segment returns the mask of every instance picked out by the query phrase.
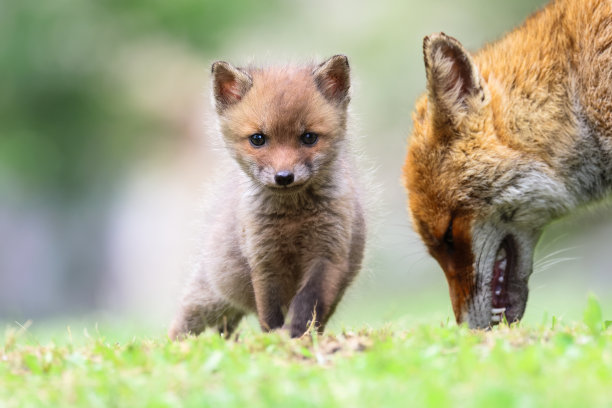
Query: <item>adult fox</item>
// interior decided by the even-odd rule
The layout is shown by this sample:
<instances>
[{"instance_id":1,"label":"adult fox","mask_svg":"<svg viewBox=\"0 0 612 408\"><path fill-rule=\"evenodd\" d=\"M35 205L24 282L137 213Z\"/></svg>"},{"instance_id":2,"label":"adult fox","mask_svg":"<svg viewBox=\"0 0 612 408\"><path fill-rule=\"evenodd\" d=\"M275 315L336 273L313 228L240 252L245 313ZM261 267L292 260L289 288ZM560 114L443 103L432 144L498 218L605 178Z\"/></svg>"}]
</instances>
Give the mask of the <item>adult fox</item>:
<instances>
[{"instance_id":1,"label":"adult fox","mask_svg":"<svg viewBox=\"0 0 612 408\"><path fill-rule=\"evenodd\" d=\"M414 124L404 168L404 180L409 196L409 207L414 225L432 255L444 270L449 286L452 306L457 320L475 328L487 327L500 321L504 313L508 321L520 320L525 309L535 246L544 227L551 221L582 205L606 197L612 186L612 0L556 0L533 15L519 28L473 55L467 52L457 40L442 33L427 36L423 43L428 92L418 100L413 118Z\"/></svg>"}]
</instances>

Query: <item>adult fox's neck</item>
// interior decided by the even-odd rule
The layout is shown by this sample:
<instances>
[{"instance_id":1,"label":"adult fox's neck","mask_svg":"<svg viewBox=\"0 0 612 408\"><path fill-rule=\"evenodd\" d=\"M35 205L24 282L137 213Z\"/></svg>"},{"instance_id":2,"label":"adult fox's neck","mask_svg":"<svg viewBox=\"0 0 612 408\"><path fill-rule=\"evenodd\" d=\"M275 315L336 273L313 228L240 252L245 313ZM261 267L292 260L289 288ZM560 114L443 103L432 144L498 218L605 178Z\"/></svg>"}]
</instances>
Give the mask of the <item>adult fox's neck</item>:
<instances>
[{"instance_id":1,"label":"adult fox's neck","mask_svg":"<svg viewBox=\"0 0 612 408\"><path fill-rule=\"evenodd\" d=\"M579 13L574 7L595 11L598 0L573 1L559 0L551 3L528 19L525 23L498 42L488 46L475 56L475 60L491 92L491 103L497 136L507 145L545 164L574 197L576 203L583 203L602 198L609 193L612 180L609 152L601 147L602 130L596 128L586 116L580 101L579 77L582 73L580 51L576 37L587 33L590 22L589 13Z\"/></svg>"}]
</instances>

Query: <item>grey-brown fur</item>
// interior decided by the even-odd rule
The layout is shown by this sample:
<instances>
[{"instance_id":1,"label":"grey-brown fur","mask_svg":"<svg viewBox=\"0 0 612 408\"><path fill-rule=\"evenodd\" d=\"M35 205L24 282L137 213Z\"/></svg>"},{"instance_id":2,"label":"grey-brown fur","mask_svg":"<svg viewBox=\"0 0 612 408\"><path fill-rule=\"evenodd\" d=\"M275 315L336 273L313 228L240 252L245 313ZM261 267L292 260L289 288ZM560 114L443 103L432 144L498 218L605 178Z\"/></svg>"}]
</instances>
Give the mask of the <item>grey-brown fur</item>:
<instances>
[{"instance_id":1,"label":"grey-brown fur","mask_svg":"<svg viewBox=\"0 0 612 408\"><path fill-rule=\"evenodd\" d=\"M246 313L257 313L261 327L265 331L286 327L293 337L301 336L312 324L322 331L348 286L360 270L365 242L365 224L358 186L346 137L349 73L346 57L336 56L318 66L292 67L264 69L237 69L226 63L214 63L213 68L213 89L223 140L235 163L225 173L223 192L218 195L202 250L201 264L190 279L180 306L169 332L171 338L200 333L208 326L228 334L232 332ZM295 172L295 190L284 189L274 185L273 174L285 168ZM252 147L247 138L251 132L265 132L270 143L259 150ZM317 145L311 147L296 143L302 133L311 131L320 134Z\"/></svg>"}]
</instances>

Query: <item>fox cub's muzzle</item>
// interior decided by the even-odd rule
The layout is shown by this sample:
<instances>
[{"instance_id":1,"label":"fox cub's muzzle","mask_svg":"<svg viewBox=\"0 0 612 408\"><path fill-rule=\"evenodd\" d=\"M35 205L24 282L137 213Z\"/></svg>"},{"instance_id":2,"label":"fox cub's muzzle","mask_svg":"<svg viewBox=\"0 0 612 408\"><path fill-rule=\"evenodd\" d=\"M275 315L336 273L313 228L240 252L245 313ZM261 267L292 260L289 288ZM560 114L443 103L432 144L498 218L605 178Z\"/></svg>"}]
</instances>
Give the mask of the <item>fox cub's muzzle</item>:
<instances>
[{"instance_id":1,"label":"fox cub's muzzle","mask_svg":"<svg viewBox=\"0 0 612 408\"><path fill-rule=\"evenodd\" d=\"M277 185L282 186L287 186L293 183L294 181L294 175L293 173L289 171L283 170L284 171L280 171L275 174L274 179Z\"/></svg>"}]
</instances>

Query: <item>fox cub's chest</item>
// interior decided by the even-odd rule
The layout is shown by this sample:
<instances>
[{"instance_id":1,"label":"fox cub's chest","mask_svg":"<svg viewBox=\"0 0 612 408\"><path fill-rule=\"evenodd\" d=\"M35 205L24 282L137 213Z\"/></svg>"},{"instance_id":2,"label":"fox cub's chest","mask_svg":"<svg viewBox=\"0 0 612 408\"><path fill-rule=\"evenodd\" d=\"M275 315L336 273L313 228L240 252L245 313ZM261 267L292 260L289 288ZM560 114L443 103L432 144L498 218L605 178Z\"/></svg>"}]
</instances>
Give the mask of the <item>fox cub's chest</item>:
<instances>
[{"instance_id":1,"label":"fox cub's chest","mask_svg":"<svg viewBox=\"0 0 612 408\"><path fill-rule=\"evenodd\" d=\"M302 216L288 216L269 219L264 227L261 231L261 236L266 238L273 246L272 250L279 252L292 252L298 254L305 250L312 250L318 240L318 236L327 229L321 217L300 215Z\"/></svg>"},{"instance_id":2,"label":"fox cub's chest","mask_svg":"<svg viewBox=\"0 0 612 408\"><path fill-rule=\"evenodd\" d=\"M342 220L329 214L319 213L309 214L270 215L253 218L243 230L243 235L246 246L254 252L264 252L285 259L289 259L295 262L304 256L312 256L313 252L325 251L328 242L336 242L342 238L340 231L344 230Z\"/></svg>"}]
</instances>

